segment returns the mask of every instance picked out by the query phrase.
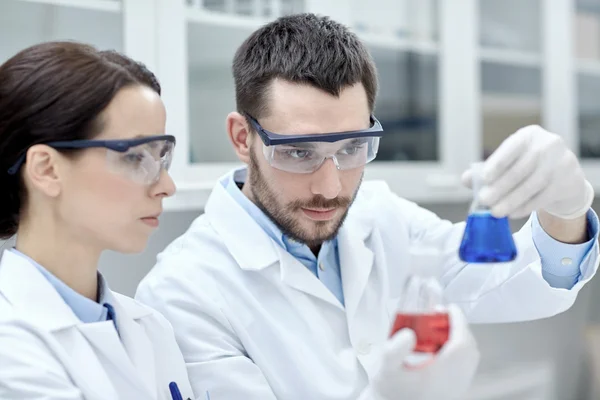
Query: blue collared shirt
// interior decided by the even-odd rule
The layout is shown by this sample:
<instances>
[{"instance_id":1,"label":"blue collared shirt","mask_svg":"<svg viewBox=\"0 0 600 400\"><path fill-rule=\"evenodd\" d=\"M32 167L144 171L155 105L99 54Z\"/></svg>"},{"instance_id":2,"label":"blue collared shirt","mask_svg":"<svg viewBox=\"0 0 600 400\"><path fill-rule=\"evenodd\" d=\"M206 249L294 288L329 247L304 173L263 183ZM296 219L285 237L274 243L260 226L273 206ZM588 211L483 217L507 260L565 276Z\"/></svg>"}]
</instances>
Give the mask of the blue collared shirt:
<instances>
[{"instance_id":1,"label":"blue collared shirt","mask_svg":"<svg viewBox=\"0 0 600 400\"><path fill-rule=\"evenodd\" d=\"M223 183L228 192L265 231L277 243L293 255L303 264L344 304L339 258L337 244L337 239L323 244L317 258L306 245L296 242L284 236L279 228L253 203L241 192L236 182L244 184L247 173L246 167L235 171L228 180ZM541 259L543 277L549 285L555 288L571 289L579 280L581 276L581 264L598 239L600 222L596 213L591 208L587 213L589 241L579 244L567 244L557 241L545 232L538 221L537 214L533 215L531 228L532 238Z\"/></svg>"},{"instance_id":2,"label":"blue collared shirt","mask_svg":"<svg viewBox=\"0 0 600 400\"><path fill-rule=\"evenodd\" d=\"M80 321L84 323L100 322L109 320L113 320L116 328L116 317L106 282L100 273L98 273L98 286L99 292L98 294L99 302L96 302L76 292L34 260L12 247L10 251L24 258L37 268L40 272L54 288Z\"/></svg>"},{"instance_id":3,"label":"blue collared shirt","mask_svg":"<svg viewBox=\"0 0 600 400\"><path fill-rule=\"evenodd\" d=\"M300 243L293 240L284 235L274 222L268 217L251 201L242 193L237 183L244 184L248 171L244 168L237 171L233 174L223 184L227 191L236 201L261 227L275 242L291 254L315 275L334 295L343 306L344 300L338 250L337 239L323 243L317 258L306 244Z\"/></svg>"}]
</instances>

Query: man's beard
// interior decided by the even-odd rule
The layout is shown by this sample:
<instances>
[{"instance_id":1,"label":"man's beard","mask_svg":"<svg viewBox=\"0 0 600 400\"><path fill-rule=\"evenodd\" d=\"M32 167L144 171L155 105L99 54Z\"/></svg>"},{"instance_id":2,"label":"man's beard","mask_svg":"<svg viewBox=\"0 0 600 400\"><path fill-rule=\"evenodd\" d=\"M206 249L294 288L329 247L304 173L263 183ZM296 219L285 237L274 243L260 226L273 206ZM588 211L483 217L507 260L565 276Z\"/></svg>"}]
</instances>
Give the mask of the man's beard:
<instances>
[{"instance_id":1,"label":"man's beard","mask_svg":"<svg viewBox=\"0 0 600 400\"><path fill-rule=\"evenodd\" d=\"M250 151L249 177L250 188L255 204L272 220L285 236L295 241L303 243L312 248L319 246L324 242L335 238L347 216L350 206L353 202L358 192L362 178L352 197L337 197L333 199L327 199L319 195L308 201L297 200L282 206L277 200L277 196L268 184L261 171L254 153ZM314 209L344 209L344 214L335 221L313 221L315 228L313 232L307 232L294 215L303 208Z\"/></svg>"}]
</instances>

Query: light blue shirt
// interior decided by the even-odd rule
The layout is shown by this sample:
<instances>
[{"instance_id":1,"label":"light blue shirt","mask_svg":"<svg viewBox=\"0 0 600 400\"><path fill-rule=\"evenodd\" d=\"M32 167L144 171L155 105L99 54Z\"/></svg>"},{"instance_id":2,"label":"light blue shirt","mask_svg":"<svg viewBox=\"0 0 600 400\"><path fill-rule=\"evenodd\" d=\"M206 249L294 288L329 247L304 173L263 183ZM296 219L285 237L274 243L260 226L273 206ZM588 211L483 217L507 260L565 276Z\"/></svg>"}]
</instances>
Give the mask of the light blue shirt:
<instances>
[{"instance_id":1,"label":"light blue shirt","mask_svg":"<svg viewBox=\"0 0 600 400\"><path fill-rule=\"evenodd\" d=\"M299 243L284 235L274 222L268 217L251 201L243 194L235 181L237 180L241 185L245 182L247 173L245 168L231 175L229 179L223 183L227 191L236 201L261 227L275 242L291 254L307 268L332 292L342 305L344 305L344 300L338 250L337 239L323 243L317 258L306 244Z\"/></svg>"},{"instance_id":2,"label":"light blue shirt","mask_svg":"<svg viewBox=\"0 0 600 400\"><path fill-rule=\"evenodd\" d=\"M245 182L247 171L245 168L236 171L224 184L228 192L264 230L273 240L294 256L303 264L344 304L337 240L323 243L317 259L307 245L296 242L284 236L279 228L253 203L242 193L235 181L242 184ZM535 212L532 219L532 238L541 259L543 277L549 285L555 288L571 289L579 280L581 276L581 265L598 238L600 224L596 213L591 208L587 213L589 241L579 244L565 244L554 239L545 232L541 226Z\"/></svg>"},{"instance_id":3,"label":"light blue shirt","mask_svg":"<svg viewBox=\"0 0 600 400\"><path fill-rule=\"evenodd\" d=\"M546 233L541 226L535 213L532 219L532 238L540 256L542 265L542 276L552 287L556 288L571 289L579 280L581 276L581 264L592 248L594 243L598 240L599 228L599 222L597 214L591 209L587 213L588 242L578 244L567 244L557 241Z\"/></svg>"},{"instance_id":4,"label":"light blue shirt","mask_svg":"<svg viewBox=\"0 0 600 400\"><path fill-rule=\"evenodd\" d=\"M12 247L10 251L24 258L37 268L40 272L54 288L80 321L84 323L100 322L109 320L113 320L116 328L116 317L113 306L110 304L109 291L106 282L100 273L98 273L98 286L99 292L98 294L99 302L96 302L76 292L34 260Z\"/></svg>"}]
</instances>

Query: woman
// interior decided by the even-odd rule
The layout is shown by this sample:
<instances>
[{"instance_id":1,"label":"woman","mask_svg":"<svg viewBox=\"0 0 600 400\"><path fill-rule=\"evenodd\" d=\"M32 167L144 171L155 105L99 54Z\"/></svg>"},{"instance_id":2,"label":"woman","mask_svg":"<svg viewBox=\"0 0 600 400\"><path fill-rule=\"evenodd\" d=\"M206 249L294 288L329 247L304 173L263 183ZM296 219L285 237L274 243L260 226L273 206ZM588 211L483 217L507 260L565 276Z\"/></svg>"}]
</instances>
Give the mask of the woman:
<instances>
[{"instance_id":1,"label":"woman","mask_svg":"<svg viewBox=\"0 0 600 400\"><path fill-rule=\"evenodd\" d=\"M165 109L160 97L160 87L154 75L143 66L115 52L102 52L86 45L70 42L49 42L25 49L0 66L0 240L16 236L16 247L4 251L0 266L0 399L172 399L176 385L185 399L193 397L182 357L169 324L160 314L110 290L97 268L100 255L105 250L133 253L143 251L150 235L157 226L163 199L175 193L174 183L167 173L175 143L174 137L165 135Z\"/></svg>"}]
</instances>

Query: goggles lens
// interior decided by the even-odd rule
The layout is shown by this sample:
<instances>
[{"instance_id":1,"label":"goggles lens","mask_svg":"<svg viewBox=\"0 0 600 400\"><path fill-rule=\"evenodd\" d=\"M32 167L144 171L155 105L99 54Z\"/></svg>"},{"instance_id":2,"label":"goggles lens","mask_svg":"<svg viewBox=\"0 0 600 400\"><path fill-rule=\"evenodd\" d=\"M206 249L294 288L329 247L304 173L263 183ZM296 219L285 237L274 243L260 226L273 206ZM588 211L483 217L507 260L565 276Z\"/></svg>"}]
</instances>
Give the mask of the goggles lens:
<instances>
[{"instance_id":1,"label":"goggles lens","mask_svg":"<svg viewBox=\"0 0 600 400\"><path fill-rule=\"evenodd\" d=\"M380 137L372 136L341 140L333 143L321 142L304 142L267 146L263 144L263 152L266 159L272 167L288 172L297 173L311 173L319 169L326 159L331 158L338 170L347 170L364 166L376 157L379 145Z\"/></svg>"},{"instance_id":2,"label":"goggles lens","mask_svg":"<svg viewBox=\"0 0 600 400\"><path fill-rule=\"evenodd\" d=\"M135 182L145 185L150 185L155 183L159 180L163 169L168 171L170 167L173 155L174 145L173 141L163 140L155 140L146 143L131 147L127 151L123 152L107 149L107 166L110 171L121 175L130 179Z\"/></svg>"}]
</instances>

